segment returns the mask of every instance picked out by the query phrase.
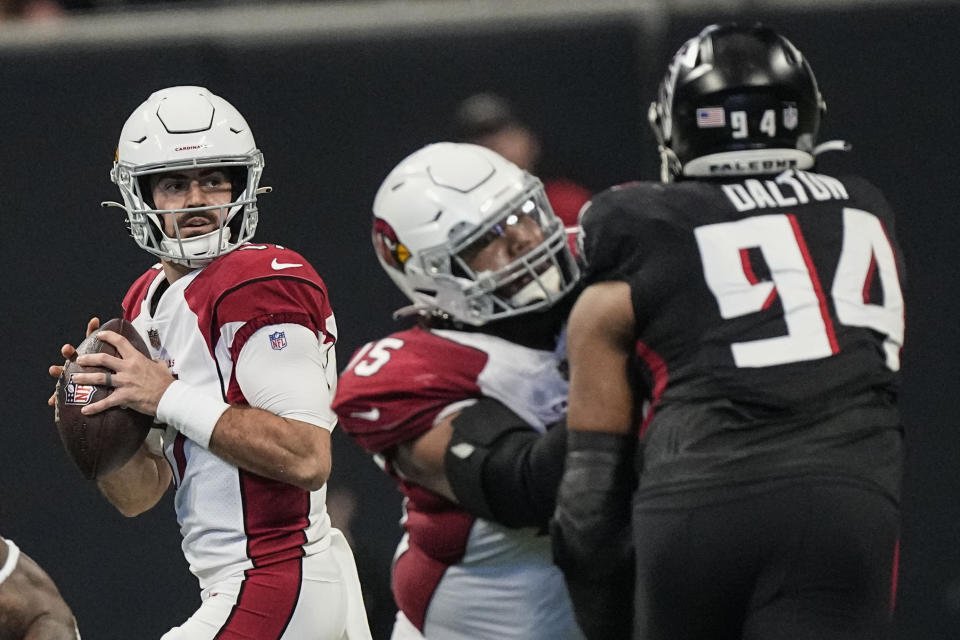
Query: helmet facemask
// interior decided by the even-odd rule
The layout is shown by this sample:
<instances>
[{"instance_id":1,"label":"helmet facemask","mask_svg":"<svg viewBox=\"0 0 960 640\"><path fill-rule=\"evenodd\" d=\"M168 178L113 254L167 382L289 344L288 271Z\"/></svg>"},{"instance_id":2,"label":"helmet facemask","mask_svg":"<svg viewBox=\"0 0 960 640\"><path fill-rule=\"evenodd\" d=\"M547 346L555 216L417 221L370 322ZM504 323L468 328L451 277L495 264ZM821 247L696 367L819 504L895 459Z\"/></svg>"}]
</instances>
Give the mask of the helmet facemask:
<instances>
[{"instance_id":1,"label":"helmet facemask","mask_svg":"<svg viewBox=\"0 0 960 640\"><path fill-rule=\"evenodd\" d=\"M448 244L423 252L424 261L431 265L446 263L449 267L445 276L456 282L457 288L448 290L453 295L447 301L438 296L437 307L458 307L458 316L471 324L480 324L550 307L562 298L574 286L578 273L576 264L569 250L564 225L552 211L539 181L531 177L528 188L478 227L455 229ZM527 252L505 265L493 270L475 271L470 265L473 256L495 239L506 234L508 227L522 223L539 230L543 238Z\"/></svg>"},{"instance_id":2,"label":"helmet facemask","mask_svg":"<svg viewBox=\"0 0 960 640\"><path fill-rule=\"evenodd\" d=\"M168 163L158 166L127 167L117 163L111 173L111 178L119 187L127 212L131 235L140 247L161 259L194 268L204 266L220 255L233 250L253 237L258 221L257 190L263 167L263 155L258 151L246 157L230 158L207 158L178 163ZM233 182L242 175L240 189L234 188L234 196L230 203L179 209L155 209L149 187L152 178L160 174L204 168L224 169ZM184 238L176 221L178 214L204 211L226 211L219 215L219 229L200 235ZM164 216L174 216L172 237L165 232Z\"/></svg>"},{"instance_id":3,"label":"helmet facemask","mask_svg":"<svg viewBox=\"0 0 960 640\"><path fill-rule=\"evenodd\" d=\"M568 243L563 222L553 213L540 181L489 149L466 143L438 143L422 148L399 163L383 182L375 200L373 242L382 267L413 304L398 311L396 315L418 314L476 327L499 320L550 308L576 285L580 273Z\"/></svg>"},{"instance_id":4,"label":"helmet facemask","mask_svg":"<svg viewBox=\"0 0 960 640\"><path fill-rule=\"evenodd\" d=\"M258 221L257 195L270 189L258 187L264 164L263 155L257 148L248 124L240 113L230 104L203 87L181 86L158 90L132 113L123 127L110 177L120 190L123 204L103 203L122 207L126 212L130 233L139 246L162 260L194 268L205 266L217 257L235 249L253 237ZM179 209L161 209L156 206L152 186L164 174L199 173L202 180L205 171L222 171L230 182L231 192L229 202ZM176 217L192 213L210 217L210 212L216 212L218 223L216 230L190 237L179 225ZM172 224L163 224L172 215Z\"/></svg>"}]
</instances>

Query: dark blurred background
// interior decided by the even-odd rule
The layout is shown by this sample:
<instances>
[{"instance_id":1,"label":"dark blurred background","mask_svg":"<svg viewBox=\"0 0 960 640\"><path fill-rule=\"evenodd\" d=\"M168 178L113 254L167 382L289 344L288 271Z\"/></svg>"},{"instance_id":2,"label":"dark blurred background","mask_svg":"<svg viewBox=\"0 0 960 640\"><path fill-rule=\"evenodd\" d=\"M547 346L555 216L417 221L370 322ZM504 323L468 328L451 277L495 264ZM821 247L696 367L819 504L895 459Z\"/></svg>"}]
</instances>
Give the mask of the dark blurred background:
<instances>
[{"instance_id":1,"label":"dark blurred background","mask_svg":"<svg viewBox=\"0 0 960 640\"><path fill-rule=\"evenodd\" d=\"M908 317L902 407L909 440L896 628L899 640L957 638L960 627L960 414L950 386L960 380L960 270L954 247L960 232L954 157L960 143L956 34L960 32L960 7L954 1L808 0L802 10L790 2L597 0L590 2L417 1L295 3L175 2L161 5L122 0L30 1L0 0L0 214L3 220L3 308L14 349L1 369L0 530L47 568L76 612L85 639L155 638L190 615L199 604L198 588L181 555L171 496L139 519L124 520L74 468L61 447L46 400L54 385L45 372L64 342L79 342L89 316L116 317L125 287L152 262L125 233L121 212L97 206L119 195L107 176L125 117L155 89L174 84L203 84L233 103L246 117L268 162L264 180L275 192L261 198L260 239L296 248L312 261L328 285L341 334L338 355L342 367L356 348L397 328L389 314L404 301L378 267L369 245L370 204L381 179L406 153L447 136L450 117L460 100L479 90L505 95L542 140L541 177L568 177L593 192L622 181L657 178L657 158L644 115L668 60L683 41L713 21L765 21L792 39L811 61L829 108L821 138L852 141L854 153L825 159L821 168L864 173L884 189L900 216L899 233L907 257ZM353 540L375 638L388 638L394 610L388 588L389 563L399 534L400 501L391 481L338 430L330 490L331 513Z\"/></svg>"}]
</instances>

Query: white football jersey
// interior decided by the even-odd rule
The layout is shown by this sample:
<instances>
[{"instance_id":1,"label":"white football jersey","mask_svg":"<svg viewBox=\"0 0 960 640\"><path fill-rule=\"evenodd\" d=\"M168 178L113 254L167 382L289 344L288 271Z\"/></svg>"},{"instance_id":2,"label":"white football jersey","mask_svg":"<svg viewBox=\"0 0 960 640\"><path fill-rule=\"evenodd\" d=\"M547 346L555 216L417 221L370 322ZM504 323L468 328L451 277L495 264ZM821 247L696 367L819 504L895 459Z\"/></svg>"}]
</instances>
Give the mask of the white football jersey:
<instances>
[{"instance_id":1,"label":"white football jersey","mask_svg":"<svg viewBox=\"0 0 960 640\"><path fill-rule=\"evenodd\" d=\"M162 269L156 266L135 281L124 301L124 317L133 323L155 358L166 359L175 377L233 405L250 404L237 381L236 363L248 340L265 341L244 353L271 352L280 358L298 348L297 341L316 339L323 355L327 388L316 391L332 395L336 382L335 344L336 328L324 283L305 259L293 251L267 244L247 244L168 285ZM172 468L176 487L175 506L183 540L182 548L191 569L203 589L249 570L319 553L330 545L330 524L325 505L326 487L311 492L237 468L169 427L163 436L163 451ZM331 430L336 423L336 415L327 406L326 415L297 413L294 417Z\"/></svg>"},{"instance_id":2,"label":"white football jersey","mask_svg":"<svg viewBox=\"0 0 960 640\"><path fill-rule=\"evenodd\" d=\"M402 625L413 626L428 639L461 640L571 640L583 638L575 622L562 574L552 562L548 534L535 528L513 529L469 514L460 506L393 473L404 495L404 534L395 558L392 576L394 597L403 615L394 630L395 638L416 637L414 632L405 633ZM334 406L344 427L361 446L385 458L386 469L391 472L390 453L399 443L411 441L430 430L442 416L472 400L488 397L498 400L540 431L566 414L568 384L561 371L562 346L555 352L531 349L481 332L414 329L396 333L361 348L341 375Z\"/></svg>"}]
</instances>

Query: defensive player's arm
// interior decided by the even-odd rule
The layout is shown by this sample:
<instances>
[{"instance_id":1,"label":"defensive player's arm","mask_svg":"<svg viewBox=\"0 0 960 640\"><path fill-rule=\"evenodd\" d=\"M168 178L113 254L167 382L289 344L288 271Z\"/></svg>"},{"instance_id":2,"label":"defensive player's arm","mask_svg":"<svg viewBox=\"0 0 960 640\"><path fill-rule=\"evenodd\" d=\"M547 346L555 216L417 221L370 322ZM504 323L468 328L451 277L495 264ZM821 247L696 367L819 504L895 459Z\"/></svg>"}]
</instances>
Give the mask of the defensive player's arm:
<instances>
[{"instance_id":1,"label":"defensive player's arm","mask_svg":"<svg viewBox=\"0 0 960 640\"><path fill-rule=\"evenodd\" d=\"M20 551L10 542L0 538L0 640L78 640L79 636L73 614L49 576L28 556Z\"/></svg>"},{"instance_id":2,"label":"defensive player's arm","mask_svg":"<svg viewBox=\"0 0 960 640\"><path fill-rule=\"evenodd\" d=\"M591 285L581 294L571 313L568 324L567 346L570 371L568 426L571 432L596 432L617 435L632 433L634 429L634 408L628 370L635 347L634 318L629 285L618 280Z\"/></svg>"},{"instance_id":3,"label":"defensive player's arm","mask_svg":"<svg viewBox=\"0 0 960 640\"><path fill-rule=\"evenodd\" d=\"M634 408L629 372L635 341L635 323L629 286L622 282L603 282L588 287L577 300L568 323L568 353L571 375L568 421L569 428L565 466L557 497L557 507L551 525L551 539L555 562L563 571L579 625L589 637L619 638L630 636L633 586L633 563L630 504L635 485L634 456L637 436L634 432Z\"/></svg>"},{"instance_id":4,"label":"defensive player's arm","mask_svg":"<svg viewBox=\"0 0 960 640\"><path fill-rule=\"evenodd\" d=\"M483 399L440 418L430 430L413 440L398 445L393 462L404 477L460 504L472 514L513 527L545 526L553 512L565 449L565 428L562 422L551 426L545 435L538 432L502 404L490 398Z\"/></svg>"}]
</instances>

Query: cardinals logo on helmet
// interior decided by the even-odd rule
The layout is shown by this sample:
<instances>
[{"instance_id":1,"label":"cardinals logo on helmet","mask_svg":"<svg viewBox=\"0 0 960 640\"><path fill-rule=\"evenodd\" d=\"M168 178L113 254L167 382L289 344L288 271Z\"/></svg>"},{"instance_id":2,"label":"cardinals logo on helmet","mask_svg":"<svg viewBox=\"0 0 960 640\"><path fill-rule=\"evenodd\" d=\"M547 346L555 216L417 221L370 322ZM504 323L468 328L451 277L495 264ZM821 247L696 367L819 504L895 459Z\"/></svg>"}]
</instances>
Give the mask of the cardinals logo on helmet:
<instances>
[{"instance_id":1,"label":"cardinals logo on helmet","mask_svg":"<svg viewBox=\"0 0 960 640\"><path fill-rule=\"evenodd\" d=\"M403 271L405 263L410 257L410 250L398 240L396 233L392 227L384 219L376 218L374 223L373 236L374 243L377 251L384 263L398 270Z\"/></svg>"}]
</instances>

